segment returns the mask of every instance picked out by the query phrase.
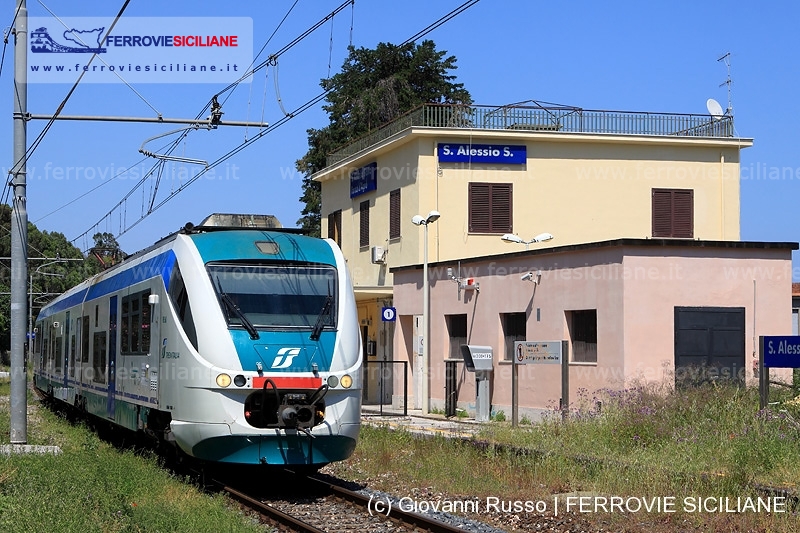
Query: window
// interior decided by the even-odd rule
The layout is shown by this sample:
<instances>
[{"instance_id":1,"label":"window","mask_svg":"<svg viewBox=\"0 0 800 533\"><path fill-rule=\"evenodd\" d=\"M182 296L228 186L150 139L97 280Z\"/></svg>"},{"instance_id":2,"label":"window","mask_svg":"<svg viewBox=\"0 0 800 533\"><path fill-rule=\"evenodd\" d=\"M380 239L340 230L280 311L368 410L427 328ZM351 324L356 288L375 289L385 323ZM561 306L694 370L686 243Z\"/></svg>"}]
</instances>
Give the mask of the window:
<instances>
[{"instance_id":1,"label":"window","mask_svg":"<svg viewBox=\"0 0 800 533\"><path fill-rule=\"evenodd\" d=\"M105 383L106 355L106 331L94 332L93 353L92 363L93 371L92 381L99 383Z\"/></svg>"},{"instance_id":2,"label":"window","mask_svg":"<svg viewBox=\"0 0 800 533\"><path fill-rule=\"evenodd\" d=\"M195 349L198 348L196 331L186 288L179 266L175 265L170 276L169 289L169 296L176 313L180 321L184 331Z\"/></svg>"},{"instance_id":3,"label":"window","mask_svg":"<svg viewBox=\"0 0 800 533\"><path fill-rule=\"evenodd\" d=\"M88 315L83 317L82 327L81 342L82 345L81 360L82 363L88 363L89 359L89 332L90 324Z\"/></svg>"},{"instance_id":4,"label":"window","mask_svg":"<svg viewBox=\"0 0 800 533\"><path fill-rule=\"evenodd\" d=\"M63 349L63 341L62 337L57 337L54 339L55 345L54 353L55 361L55 374L62 374Z\"/></svg>"},{"instance_id":5,"label":"window","mask_svg":"<svg viewBox=\"0 0 800 533\"><path fill-rule=\"evenodd\" d=\"M467 314L460 314L456 315L445 315L449 338L449 352L448 357L451 359L462 359L460 346L467 344Z\"/></svg>"},{"instance_id":6,"label":"window","mask_svg":"<svg viewBox=\"0 0 800 533\"><path fill-rule=\"evenodd\" d=\"M147 354L150 349L150 307L149 302L150 290L145 290L122 298L122 319L120 331L121 339L121 354Z\"/></svg>"},{"instance_id":7,"label":"window","mask_svg":"<svg viewBox=\"0 0 800 533\"><path fill-rule=\"evenodd\" d=\"M73 333L70 338L69 366L69 376L74 378L75 372L75 359L76 341L76 337Z\"/></svg>"},{"instance_id":8,"label":"window","mask_svg":"<svg viewBox=\"0 0 800 533\"><path fill-rule=\"evenodd\" d=\"M526 341L526 313L521 312L515 313L505 313L501 314L501 320L503 329L505 349L504 359L508 361L513 360L514 354L514 343L517 341Z\"/></svg>"},{"instance_id":9,"label":"window","mask_svg":"<svg viewBox=\"0 0 800 533\"><path fill-rule=\"evenodd\" d=\"M360 236L359 243L361 247L365 247L369 246L369 201L364 201L360 203Z\"/></svg>"},{"instance_id":10,"label":"window","mask_svg":"<svg viewBox=\"0 0 800 533\"><path fill-rule=\"evenodd\" d=\"M328 215L328 220L327 237L335 241L337 245L341 247L341 228L342 218L341 220L342 213L340 209Z\"/></svg>"},{"instance_id":11,"label":"window","mask_svg":"<svg viewBox=\"0 0 800 533\"><path fill-rule=\"evenodd\" d=\"M219 298L219 303L231 329L245 329L264 328L285 330L289 328L298 328L325 331L333 331L336 326L337 292L337 273L334 267L323 265L274 265L262 264L254 265L238 263L233 264L209 263L206 268Z\"/></svg>"},{"instance_id":12,"label":"window","mask_svg":"<svg viewBox=\"0 0 800 533\"><path fill-rule=\"evenodd\" d=\"M597 314L596 310L577 310L575 311L567 311L568 325L572 342L572 362L584 362L597 363Z\"/></svg>"},{"instance_id":13,"label":"window","mask_svg":"<svg viewBox=\"0 0 800 533\"><path fill-rule=\"evenodd\" d=\"M505 184L497 183L469 183L468 213L469 233L509 233L513 232L512 223L512 197L513 185L509 183Z\"/></svg>"},{"instance_id":14,"label":"window","mask_svg":"<svg viewBox=\"0 0 800 533\"><path fill-rule=\"evenodd\" d=\"M393 239L401 237L401 202L400 189L395 189L390 192L389 219L389 238Z\"/></svg>"},{"instance_id":15,"label":"window","mask_svg":"<svg viewBox=\"0 0 800 533\"><path fill-rule=\"evenodd\" d=\"M693 238L693 189L652 189L652 237L657 238Z\"/></svg>"}]
</instances>

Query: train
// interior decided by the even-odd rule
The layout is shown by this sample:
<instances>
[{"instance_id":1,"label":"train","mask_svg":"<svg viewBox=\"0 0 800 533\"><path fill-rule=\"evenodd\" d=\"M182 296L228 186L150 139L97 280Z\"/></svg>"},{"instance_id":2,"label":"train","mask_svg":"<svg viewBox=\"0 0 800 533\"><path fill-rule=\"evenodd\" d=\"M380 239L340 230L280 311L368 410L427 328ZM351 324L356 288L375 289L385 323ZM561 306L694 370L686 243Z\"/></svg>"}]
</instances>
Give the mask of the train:
<instances>
[{"instance_id":1,"label":"train","mask_svg":"<svg viewBox=\"0 0 800 533\"><path fill-rule=\"evenodd\" d=\"M272 216L215 214L195 226L190 224L62 294L42 308L36 320L32 359L34 387L50 399L154 440L179 454L207 463L317 468L352 455L360 430L362 374L362 346L352 282L342 253L333 240L308 237L297 230L285 228Z\"/></svg>"}]
</instances>

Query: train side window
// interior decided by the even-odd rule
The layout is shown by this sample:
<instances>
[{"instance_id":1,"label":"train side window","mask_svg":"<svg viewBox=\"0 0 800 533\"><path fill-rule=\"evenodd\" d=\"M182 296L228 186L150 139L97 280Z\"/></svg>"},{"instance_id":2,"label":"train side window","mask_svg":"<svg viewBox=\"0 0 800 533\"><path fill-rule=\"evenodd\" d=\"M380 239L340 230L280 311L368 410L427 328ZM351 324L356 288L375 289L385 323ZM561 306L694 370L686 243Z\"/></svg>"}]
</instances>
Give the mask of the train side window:
<instances>
[{"instance_id":1,"label":"train side window","mask_svg":"<svg viewBox=\"0 0 800 533\"><path fill-rule=\"evenodd\" d=\"M169 285L169 296L184 330L187 336L195 349L197 349L197 337L187 291L179 267L176 265L171 274Z\"/></svg>"},{"instance_id":2,"label":"train side window","mask_svg":"<svg viewBox=\"0 0 800 533\"><path fill-rule=\"evenodd\" d=\"M83 317L82 330L81 341L82 345L81 360L82 363L88 363L89 359L89 349L90 337L89 333L90 325L89 316L87 315Z\"/></svg>"},{"instance_id":3,"label":"train side window","mask_svg":"<svg viewBox=\"0 0 800 533\"><path fill-rule=\"evenodd\" d=\"M99 306L97 303L95 306L95 328L99 327L98 326L99 320Z\"/></svg>"},{"instance_id":4,"label":"train side window","mask_svg":"<svg viewBox=\"0 0 800 533\"><path fill-rule=\"evenodd\" d=\"M150 336L151 308L149 302L150 290L145 291L140 294L141 301L141 351L145 353L149 352L150 348Z\"/></svg>"},{"instance_id":5,"label":"train side window","mask_svg":"<svg viewBox=\"0 0 800 533\"><path fill-rule=\"evenodd\" d=\"M75 372L75 358L76 342L76 338L75 334L72 334L70 339L69 364L69 376L74 378Z\"/></svg>"},{"instance_id":6,"label":"train side window","mask_svg":"<svg viewBox=\"0 0 800 533\"><path fill-rule=\"evenodd\" d=\"M121 314L122 316L120 326L121 348L121 353L126 354L130 352L129 333L130 335L129 324L129 314L130 310L129 297L123 297L121 305Z\"/></svg>"},{"instance_id":7,"label":"train side window","mask_svg":"<svg viewBox=\"0 0 800 533\"><path fill-rule=\"evenodd\" d=\"M147 290L123 297L122 302L121 341L121 354L141 354L148 353L150 348L150 309L149 298L151 291Z\"/></svg>"},{"instance_id":8,"label":"train side window","mask_svg":"<svg viewBox=\"0 0 800 533\"><path fill-rule=\"evenodd\" d=\"M55 344L54 354L55 360L55 371L58 375L62 373L63 363L63 338L59 336L54 338Z\"/></svg>"},{"instance_id":9,"label":"train side window","mask_svg":"<svg viewBox=\"0 0 800 533\"><path fill-rule=\"evenodd\" d=\"M106 331L94 332L93 355L92 363L93 371L92 381L99 383L105 383L106 379L105 375L106 363Z\"/></svg>"}]
</instances>

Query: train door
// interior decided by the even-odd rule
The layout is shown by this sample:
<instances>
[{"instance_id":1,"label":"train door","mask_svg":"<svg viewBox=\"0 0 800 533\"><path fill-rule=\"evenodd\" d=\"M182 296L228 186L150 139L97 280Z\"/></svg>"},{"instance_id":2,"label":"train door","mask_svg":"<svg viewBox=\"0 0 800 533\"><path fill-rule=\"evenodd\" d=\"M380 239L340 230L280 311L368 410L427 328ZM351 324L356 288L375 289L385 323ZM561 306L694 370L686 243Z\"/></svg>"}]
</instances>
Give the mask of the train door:
<instances>
[{"instance_id":1,"label":"train door","mask_svg":"<svg viewBox=\"0 0 800 533\"><path fill-rule=\"evenodd\" d=\"M79 376L79 381L81 382L82 386L88 389L90 384L90 371L92 367L89 361L90 347L91 338L90 333L90 317L88 314L84 314L80 330L81 338L80 344L81 356L81 368ZM88 313L88 308L83 312Z\"/></svg>"},{"instance_id":2,"label":"train door","mask_svg":"<svg viewBox=\"0 0 800 533\"><path fill-rule=\"evenodd\" d=\"M107 414L108 418L115 419L116 370L117 338L117 296L110 297L109 322L108 368L108 387Z\"/></svg>"},{"instance_id":3,"label":"train door","mask_svg":"<svg viewBox=\"0 0 800 533\"><path fill-rule=\"evenodd\" d=\"M75 330L73 335L75 340L75 344L73 348L74 359L73 372L72 376L75 378L76 384L80 385L82 372L81 360L82 334L82 318L80 315L76 320Z\"/></svg>"}]
</instances>

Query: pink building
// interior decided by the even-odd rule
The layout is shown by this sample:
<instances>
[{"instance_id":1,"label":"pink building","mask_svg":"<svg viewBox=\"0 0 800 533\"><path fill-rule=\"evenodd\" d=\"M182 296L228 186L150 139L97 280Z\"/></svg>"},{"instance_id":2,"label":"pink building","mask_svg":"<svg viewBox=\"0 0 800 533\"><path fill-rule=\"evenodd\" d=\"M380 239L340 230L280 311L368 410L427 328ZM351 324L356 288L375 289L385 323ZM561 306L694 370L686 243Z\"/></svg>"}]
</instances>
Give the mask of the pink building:
<instances>
[{"instance_id":1,"label":"pink building","mask_svg":"<svg viewBox=\"0 0 800 533\"><path fill-rule=\"evenodd\" d=\"M429 380L430 408L444 409L447 396L455 394L459 407L475 412L475 375L466 371L460 352L461 344L491 346L495 357L490 382L491 410L512 413L511 380L515 341L568 341L569 401L574 404L581 389L591 392L604 388L622 388L638 382L666 382L726 379L755 384L758 336L792 334L791 252L799 247L796 243L780 243L655 239L619 239L608 241L531 250L430 264L430 331ZM392 268L398 324L394 340L395 360L410 361L409 407L421 407L422 281L422 264ZM560 403L563 370L559 364L519 364L519 413L531 417ZM402 399L402 376L394 378L394 404ZM447 361L456 378L446 379ZM773 372L773 376L791 375L787 372Z\"/></svg>"}]
</instances>

